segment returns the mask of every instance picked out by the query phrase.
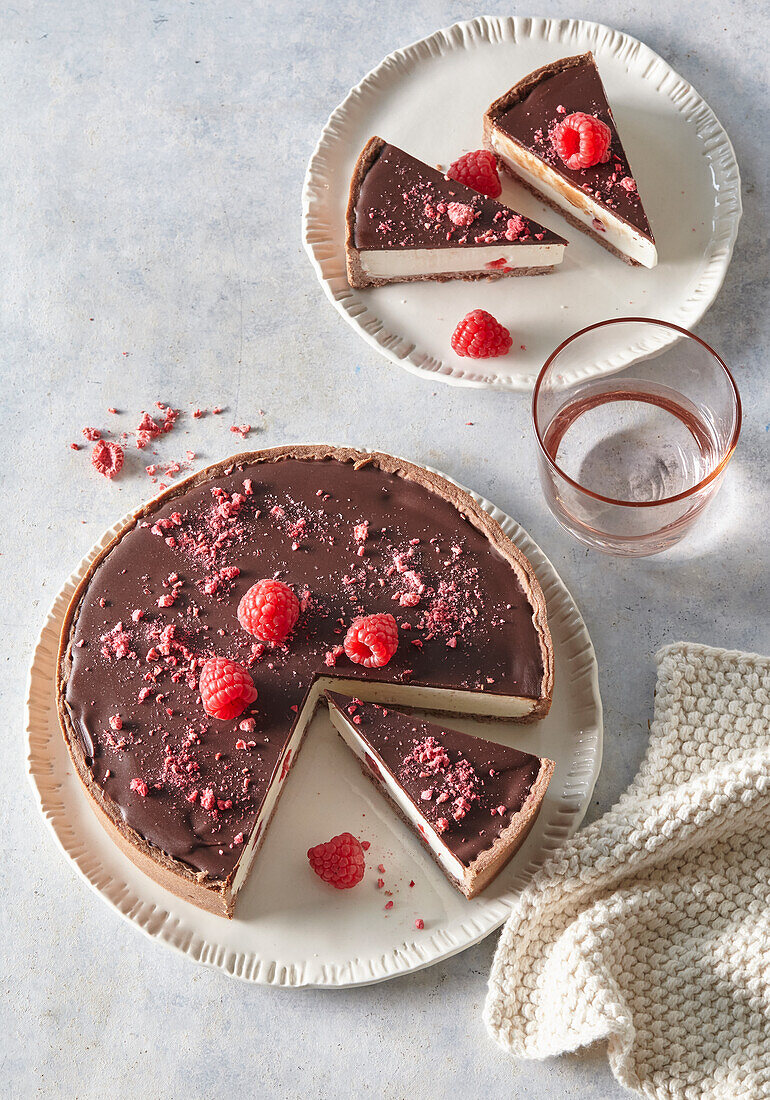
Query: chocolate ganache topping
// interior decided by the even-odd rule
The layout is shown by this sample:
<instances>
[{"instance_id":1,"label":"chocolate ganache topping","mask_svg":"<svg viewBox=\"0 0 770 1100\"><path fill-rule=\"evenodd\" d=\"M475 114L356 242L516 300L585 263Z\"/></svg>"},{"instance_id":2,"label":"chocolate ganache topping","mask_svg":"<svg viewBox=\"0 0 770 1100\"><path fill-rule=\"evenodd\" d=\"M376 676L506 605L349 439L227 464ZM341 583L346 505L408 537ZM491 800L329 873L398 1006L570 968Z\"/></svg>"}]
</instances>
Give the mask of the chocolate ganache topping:
<instances>
[{"instance_id":1,"label":"chocolate ganache topping","mask_svg":"<svg viewBox=\"0 0 770 1100\"><path fill-rule=\"evenodd\" d=\"M63 704L93 780L118 808L124 822L152 845L214 879L224 879L235 869L310 686L318 675L418 684L538 698L544 679L544 662L532 607L515 572L482 531L430 487L383 470L372 460L359 468L319 452L325 457L238 461L165 498L121 535L94 569L74 611L62 661ZM275 576L292 585L302 604L298 624L283 646L266 646L241 629L236 614L240 597L259 579ZM205 715L198 692L200 665L212 655L229 657L249 669L259 696L237 720L221 722ZM368 669L350 662L341 649L346 630L356 616L391 611L399 623L400 646L386 668Z\"/></svg>"},{"instance_id":2,"label":"chocolate ganache topping","mask_svg":"<svg viewBox=\"0 0 770 1100\"><path fill-rule=\"evenodd\" d=\"M535 222L470 188L451 179L393 145L385 143L361 183L355 208L354 245L361 250L379 250L459 247L463 246L550 243L564 243L562 238Z\"/></svg>"},{"instance_id":3,"label":"chocolate ganache topping","mask_svg":"<svg viewBox=\"0 0 770 1100\"><path fill-rule=\"evenodd\" d=\"M531 150L557 172L624 221L652 240L652 234L629 162L620 139L602 81L592 56L588 54L562 60L544 68L523 81L512 90L508 105L504 96L490 109L494 124L526 149ZM609 161L584 169L569 169L556 152L551 141L551 132L565 117L580 112L595 116L607 125L612 133Z\"/></svg>"},{"instance_id":4,"label":"chocolate ganache topping","mask_svg":"<svg viewBox=\"0 0 770 1100\"><path fill-rule=\"evenodd\" d=\"M375 775L381 763L399 784L421 815L427 819L453 854L467 866L490 847L524 805L540 772L541 760L534 755L416 718L389 707L354 700L328 691L327 696L356 728L357 732L380 759L367 758L367 763Z\"/></svg>"}]
</instances>

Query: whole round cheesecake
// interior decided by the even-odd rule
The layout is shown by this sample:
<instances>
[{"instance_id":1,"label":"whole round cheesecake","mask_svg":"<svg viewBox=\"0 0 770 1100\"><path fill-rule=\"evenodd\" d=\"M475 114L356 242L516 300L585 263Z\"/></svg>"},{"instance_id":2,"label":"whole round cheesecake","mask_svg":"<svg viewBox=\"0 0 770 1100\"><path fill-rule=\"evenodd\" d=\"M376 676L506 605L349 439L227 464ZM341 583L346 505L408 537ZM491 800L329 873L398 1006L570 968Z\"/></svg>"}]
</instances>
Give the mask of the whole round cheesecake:
<instances>
[{"instance_id":1,"label":"whole round cheesecake","mask_svg":"<svg viewBox=\"0 0 770 1100\"><path fill-rule=\"evenodd\" d=\"M326 687L364 699L442 712L531 720L547 714L553 689L553 654L543 594L529 562L469 494L430 471L388 455L322 446L292 446L239 455L194 475L138 510L90 566L68 609L61 636L57 688L60 722L74 765L104 826L131 860L165 887L202 908L228 916L262 841L313 712ZM263 642L240 626L237 609L244 594L265 578L290 585L299 600L299 616L290 635L280 643ZM204 707L200 690L201 668L213 657L227 658L248 672L258 696L234 719L213 718ZM382 668L353 663L342 644L356 620L386 613L396 618L398 646Z\"/></svg>"}]
</instances>

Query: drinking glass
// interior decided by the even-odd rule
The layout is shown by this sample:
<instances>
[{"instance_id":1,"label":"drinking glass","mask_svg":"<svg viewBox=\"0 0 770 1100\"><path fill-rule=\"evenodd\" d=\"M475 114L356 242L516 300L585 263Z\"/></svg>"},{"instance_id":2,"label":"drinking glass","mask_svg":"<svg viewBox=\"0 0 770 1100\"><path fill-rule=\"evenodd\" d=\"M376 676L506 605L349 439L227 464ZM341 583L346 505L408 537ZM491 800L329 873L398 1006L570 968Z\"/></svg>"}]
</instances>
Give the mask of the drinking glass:
<instances>
[{"instance_id":1,"label":"drinking glass","mask_svg":"<svg viewBox=\"0 0 770 1100\"><path fill-rule=\"evenodd\" d=\"M584 544L611 554L640 556L658 553L680 541L716 495L738 440L741 424L741 404L737 387L725 363L701 338L666 321L632 317L609 320L587 327L563 342L547 360L536 382L533 399L533 421L538 444L539 475L547 503L558 522ZM606 373L592 374L598 364Z\"/></svg>"}]
</instances>

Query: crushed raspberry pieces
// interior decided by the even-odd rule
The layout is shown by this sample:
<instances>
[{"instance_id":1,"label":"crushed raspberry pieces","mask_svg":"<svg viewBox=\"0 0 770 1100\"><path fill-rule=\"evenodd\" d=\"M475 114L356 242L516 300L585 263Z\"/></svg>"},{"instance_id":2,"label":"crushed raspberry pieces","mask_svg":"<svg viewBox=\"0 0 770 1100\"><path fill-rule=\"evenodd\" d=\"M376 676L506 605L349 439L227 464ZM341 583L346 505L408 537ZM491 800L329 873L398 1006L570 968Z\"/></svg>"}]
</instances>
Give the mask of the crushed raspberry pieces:
<instances>
[{"instance_id":1,"label":"crushed raspberry pieces","mask_svg":"<svg viewBox=\"0 0 770 1100\"><path fill-rule=\"evenodd\" d=\"M551 133L551 141L555 151L567 167L573 170L585 169L609 160L612 135L610 128L601 120L581 111L568 116L555 126Z\"/></svg>"},{"instance_id":2,"label":"crushed raspberry pieces","mask_svg":"<svg viewBox=\"0 0 770 1100\"><path fill-rule=\"evenodd\" d=\"M86 427L81 430L83 435L88 441L95 442L101 440L101 432L97 429L90 427Z\"/></svg>"},{"instance_id":3,"label":"crushed raspberry pieces","mask_svg":"<svg viewBox=\"0 0 770 1100\"><path fill-rule=\"evenodd\" d=\"M415 928L418 930L423 930L425 926L423 918L417 918L415 921Z\"/></svg>"},{"instance_id":4,"label":"crushed raspberry pieces","mask_svg":"<svg viewBox=\"0 0 770 1100\"><path fill-rule=\"evenodd\" d=\"M294 628L300 613L300 602L290 586L279 580L271 579L263 579L254 584L243 596L238 607L237 615L239 623L249 634L266 642L279 643L285 640Z\"/></svg>"},{"instance_id":5,"label":"crushed raspberry pieces","mask_svg":"<svg viewBox=\"0 0 770 1100\"><path fill-rule=\"evenodd\" d=\"M513 344L510 332L485 310L477 309L467 314L458 324L451 338L451 347L461 357L481 358L496 357L507 354Z\"/></svg>"},{"instance_id":6,"label":"crushed raspberry pieces","mask_svg":"<svg viewBox=\"0 0 770 1100\"><path fill-rule=\"evenodd\" d=\"M333 837L330 841L316 845L308 850L307 855L312 870L326 882L338 889L351 889L363 879L365 868L365 860L362 846L358 839L348 832Z\"/></svg>"},{"instance_id":7,"label":"crushed raspberry pieces","mask_svg":"<svg viewBox=\"0 0 770 1100\"><path fill-rule=\"evenodd\" d=\"M91 457L92 463L96 470L106 478L111 479L119 473L124 463L124 451L118 444L101 440L94 445Z\"/></svg>"},{"instance_id":8,"label":"crushed raspberry pieces","mask_svg":"<svg viewBox=\"0 0 770 1100\"><path fill-rule=\"evenodd\" d=\"M138 778L131 779L130 789L141 797L143 798L147 796L148 792L148 786L142 779Z\"/></svg>"},{"instance_id":9,"label":"crushed raspberry pieces","mask_svg":"<svg viewBox=\"0 0 770 1100\"><path fill-rule=\"evenodd\" d=\"M355 620L348 630L344 642L344 651L350 660L367 668L381 668L390 661L398 647L398 628L394 617L388 613L379 613Z\"/></svg>"},{"instance_id":10,"label":"crushed raspberry pieces","mask_svg":"<svg viewBox=\"0 0 770 1100\"><path fill-rule=\"evenodd\" d=\"M455 226L462 227L470 226L475 219L476 215L472 207L469 205L457 202L450 202L447 208L447 214L450 220Z\"/></svg>"},{"instance_id":11,"label":"crushed raspberry pieces","mask_svg":"<svg viewBox=\"0 0 770 1100\"><path fill-rule=\"evenodd\" d=\"M511 242L522 239L527 239L531 235L529 222L519 214L515 214L508 219L505 234L505 238Z\"/></svg>"},{"instance_id":12,"label":"crushed raspberry pieces","mask_svg":"<svg viewBox=\"0 0 770 1100\"><path fill-rule=\"evenodd\" d=\"M247 706L256 700L258 693L248 672L241 666L225 658L215 657L206 661L201 671L199 682L199 689L204 709L210 716L223 720L230 720L239 716Z\"/></svg>"},{"instance_id":13,"label":"crushed raspberry pieces","mask_svg":"<svg viewBox=\"0 0 770 1100\"><path fill-rule=\"evenodd\" d=\"M498 198L502 190L495 157L491 152L484 150L480 150L467 153L451 164L447 172L448 177L492 198Z\"/></svg>"}]
</instances>

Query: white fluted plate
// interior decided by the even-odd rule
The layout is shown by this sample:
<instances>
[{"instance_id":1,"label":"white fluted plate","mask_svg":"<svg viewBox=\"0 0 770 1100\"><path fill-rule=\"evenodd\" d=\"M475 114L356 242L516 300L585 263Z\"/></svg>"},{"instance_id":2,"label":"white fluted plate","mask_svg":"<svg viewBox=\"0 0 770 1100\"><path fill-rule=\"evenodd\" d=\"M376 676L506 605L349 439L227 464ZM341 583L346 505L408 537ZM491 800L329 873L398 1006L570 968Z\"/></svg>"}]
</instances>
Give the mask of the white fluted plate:
<instances>
[{"instance_id":1,"label":"white fluted plate","mask_svg":"<svg viewBox=\"0 0 770 1100\"><path fill-rule=\"evenodd\" d=\"M308 165L303 196L303 239L327 298L364 339L388 359L432 381L518 390L529 390L545 360L561 341L588 324L618 316L657 317L691 329L715 300L729 264L741 214L740 175L731 142L713 112L696 90L648 47L628 35L597 23L575 20L483 17L460 23L389 55L357 85L331 115ZM570 241L563 264L546 277L501 279L493 282L417 282L352 291L345 276L345 211L353 166L367 139L376 133L429 163L447 166L463 152L481 147L483 113L490 103L530 71L556 59L590 50L594 53L657 241L660 261L654 270L629 267L506 177L501 200L565 236ZM498 359L475 361L455 355L449 341L457 322L473 308L486 308L510 329L514 338L512 352ZM635 349L611 344L604 355L584 365L579 375L608 373L629 363ZM660 346L672 338L656 333Z\"/></svg>"},{"instance_id":2,"label":"white fluted plate","mask_svg":"<svg viewBox=\"0 0 770 1100\"><path fill-rule=\"evenodd\" d=\"M30 672L27 709L28 771L43 814L69 861L106 903L147 934L199 961L251 982L281 986L346 986L372 983L428 966L477 942L503 923L516 896L548 854L574 832L584 816L602 761L602 716L595 655L586 627L571 597L548 559L515 521L476 494L472 494L532 562L544 591L555 648L556 685L552 709L546 720L531 726L463 719L450 720L450 724L555 759L557 766L535 827L507 868L481 896L469 902L452 887L423 848L362 773L352 754L336 735L325 711L317 712L282 797L265 844L238 899L234 921L208 914L173 896L136 868L114 845L97 820L71 764L59 726L55 702L55 665L62 621L73 592L97 553L113 538L126 519L105 533L62 588L41 631ZM335 891L310 872L305 853L310 846L346 829L370 842L365 880L352 891ZM376 889L376 878L384 877L385 889ZM417 931L415 919L423 918L425 929Z\"/></svg>"}]
</instances>

